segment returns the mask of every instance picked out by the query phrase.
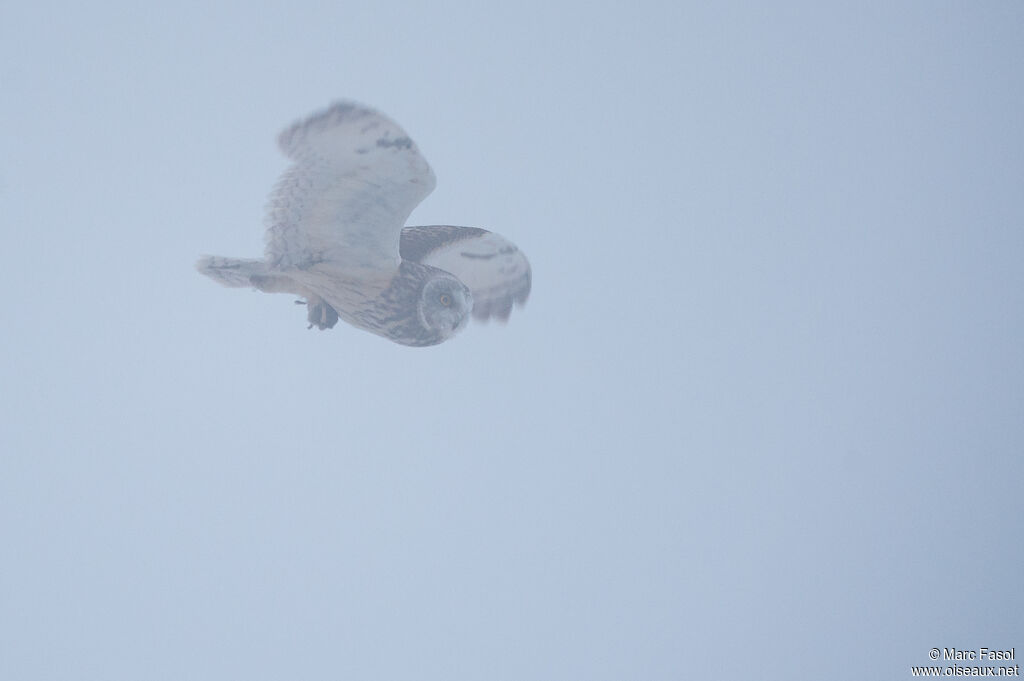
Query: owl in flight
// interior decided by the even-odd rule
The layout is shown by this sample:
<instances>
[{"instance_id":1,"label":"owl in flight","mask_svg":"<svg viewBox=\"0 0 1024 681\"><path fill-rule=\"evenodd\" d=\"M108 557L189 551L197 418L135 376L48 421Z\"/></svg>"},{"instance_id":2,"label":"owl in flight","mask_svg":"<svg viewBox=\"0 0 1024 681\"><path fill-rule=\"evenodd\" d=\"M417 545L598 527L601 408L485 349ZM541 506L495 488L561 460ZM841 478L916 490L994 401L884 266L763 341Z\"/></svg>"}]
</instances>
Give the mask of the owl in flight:
<instances>
[{"instance_id":1,"label":"owl in flight","mask_svg":"<svg viewBox=\"0 0 1024 681\"><path fill-rule=\"evenodd\" d=\"M466 326L469 318L507 320L515 303L525 303L531 288L531 270L527 259L513 244L498 235L479 228L451 226L403 226L411 211L435 188L435 176L411 139L397 124L376 111L351 102L341 102L290 126L277 139L282 152L294 162L277 184L269 203L264 260L205 256L198 261L197 270L227 287L253 287L263 292L292 294L303 298L295 302L307 305L309 328L331 329L339 319L403 345L428 346L444 342Z\"/></svg>"}]
</instances>

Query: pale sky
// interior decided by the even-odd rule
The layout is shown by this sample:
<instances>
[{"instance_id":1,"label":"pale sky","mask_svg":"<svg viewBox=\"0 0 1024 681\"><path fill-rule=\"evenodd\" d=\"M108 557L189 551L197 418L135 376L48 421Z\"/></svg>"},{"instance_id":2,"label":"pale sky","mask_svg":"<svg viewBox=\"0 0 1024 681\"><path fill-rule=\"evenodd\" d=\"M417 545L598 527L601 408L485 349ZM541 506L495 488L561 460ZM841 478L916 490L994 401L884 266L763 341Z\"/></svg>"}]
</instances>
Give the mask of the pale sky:
<instances>
[{"instance_id":1,"label":"pale sky","mask_svg":"<svg viewBox=\"0 0 1024 681\"><path fill-rule=\"evenodd\" d=\"M0 279L6 293L0 363L0 678L97 680L272 679L447 680L906 679L934 647L1023 649L1024 311L1024 3L883 3L382 3L7 3L0 10L0 216L6 252ZM392 116L415 140L439 179L411 222L481 226L514 240L534 266L533 296L508 324L473 325L440 347L406 348L341 323L330 331L311 331L292 298L221 288L192 269L198 255L260 256L265 200L286 163L273 142L284 126L341 98L360 100Z\"/></svg>"}]
</instances>

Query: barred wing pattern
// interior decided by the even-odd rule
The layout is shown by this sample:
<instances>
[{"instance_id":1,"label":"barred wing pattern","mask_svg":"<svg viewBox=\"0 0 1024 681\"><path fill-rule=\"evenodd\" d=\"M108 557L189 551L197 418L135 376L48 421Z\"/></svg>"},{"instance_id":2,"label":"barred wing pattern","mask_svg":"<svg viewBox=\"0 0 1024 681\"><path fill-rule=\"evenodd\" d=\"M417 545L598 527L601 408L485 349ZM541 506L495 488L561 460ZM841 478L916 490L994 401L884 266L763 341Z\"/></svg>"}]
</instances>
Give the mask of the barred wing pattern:
<instances>
[{"instance_id":1,"label":"barred wing pattern","mask_svg":"<svg viewBox=\"0 0 1024 681\"><path fill-rule=\"evenodd\" d=\"M382 114L353 102L341 102L284 130L277 140L282 151L295 162L280 180L270 199L266 237L266 259L271 266L281 268L304 268L325 260L352 269L396 268L399 260L398 246L401 230L410 213L433 189L436 183L432 170L404 130Z\"/></svg>"}]
</instances>

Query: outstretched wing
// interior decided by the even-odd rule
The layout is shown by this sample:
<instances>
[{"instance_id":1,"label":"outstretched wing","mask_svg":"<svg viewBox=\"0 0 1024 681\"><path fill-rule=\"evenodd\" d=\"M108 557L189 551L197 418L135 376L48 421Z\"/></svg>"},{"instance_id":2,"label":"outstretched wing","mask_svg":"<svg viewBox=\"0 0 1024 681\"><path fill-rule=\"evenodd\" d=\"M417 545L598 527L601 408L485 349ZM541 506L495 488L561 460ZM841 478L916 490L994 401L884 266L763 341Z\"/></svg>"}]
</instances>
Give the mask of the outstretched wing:
<instances>
[{"instance_id":1,"label":"outstretched wing","mask_svg":"<svg viewBox=\"0 0 1024 681\"><path fill-rule=\"evenodd\" d=\"M433 190L436 182L433 172L408 135L393 121L373 110L351 102L340 102L289 127L277 139L281 150L296 163L282 176L270 200L266 238L266 254L269 264L280 267L306 267L319 262L334 261L350 268L377 268L398 266L400 230L414 207Z\"/></svg>"},{"instance_id":2,"label":"outstretched wing","mask_svg":"<svg viewBox=\"0 0 1024 681\"><path fill-rule=\"evenodd\" d=\"M472 313L475 319L485 320L492 316L504 321L508 319L515 303L525 304L531 289L531 268L525 256L516 246L499 235L479 228L450 226L410 226L401 231L400 251L402 258L439 268L456 276L470 289L474 302Z\"/></svg>"}]
</instances>

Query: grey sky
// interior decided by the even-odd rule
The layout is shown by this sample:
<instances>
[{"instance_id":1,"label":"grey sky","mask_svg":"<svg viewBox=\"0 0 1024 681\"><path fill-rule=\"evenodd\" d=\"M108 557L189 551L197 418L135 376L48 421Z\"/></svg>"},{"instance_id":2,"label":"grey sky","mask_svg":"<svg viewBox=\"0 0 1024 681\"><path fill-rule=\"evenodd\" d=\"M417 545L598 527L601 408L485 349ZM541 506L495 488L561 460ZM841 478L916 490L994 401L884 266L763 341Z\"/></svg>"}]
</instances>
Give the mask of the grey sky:
<instances>
[{"instance_id":1,"label":"grey sky","mask_svg":"<svg viewBox=\"0 0 1024 681\"><path fill-rule=\"evenodd\" d=\"M7 3L0 11L0 221L5 239L5 319L0 352L0 679L456 679L907 678L933 647L1024 649L1022 519L1024 423L1024 6L1020 2L788 4L569 3L277 3L259 4ZM406 348L343 325L318 334L289 298L219 288L191 269L198 254L260 255L264 201L286 163L273 142L282 127L338 98L354 98L388 113L414 137L439 179L411 222L473 225L501 232L531 257L533 297L506 327L472 325L453 341L427 349Z\"/></svg>"}]
</instances>

